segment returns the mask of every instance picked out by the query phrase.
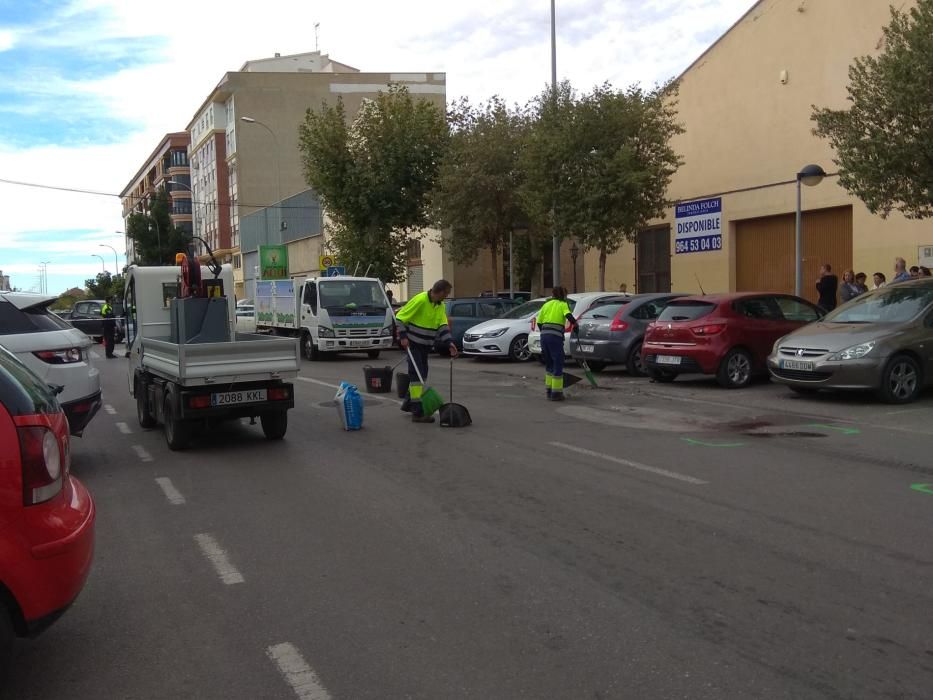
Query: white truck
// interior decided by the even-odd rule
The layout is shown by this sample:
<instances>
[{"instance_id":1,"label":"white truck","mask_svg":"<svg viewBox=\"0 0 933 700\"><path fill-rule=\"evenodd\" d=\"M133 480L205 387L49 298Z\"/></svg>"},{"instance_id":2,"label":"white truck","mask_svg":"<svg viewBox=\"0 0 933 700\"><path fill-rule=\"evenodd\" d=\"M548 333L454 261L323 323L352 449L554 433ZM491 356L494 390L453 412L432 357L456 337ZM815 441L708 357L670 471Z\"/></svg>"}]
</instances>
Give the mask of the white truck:
<instances>
[{"instance_id":1,"label":"white truck","mask_svg":"<svg viewBox=\"0 0 933 700\"><path fill-rule=\"evenodd\" d=\"M256 282L255 313L257 332L267 332L299 338L303 355L311 361L329 353L366 352L371 360L378 358L380 351L391 348L393 341L393 316L388 304L382 283L376 278L345 276L297 278L289 280Z\"/></svg>"},{"instance_id":2,"label":"white truck","mask_svg":"<svg viewBox=\"0 0 933 700\"><path fill-rule=\"evenodd\" d=\"M161 423L170 450L185 449L199 429L221 420L246 417L259 417L264 434L270 441L283 438L287 429L287 411L294 406L293 385L284 380L298 376L301 352L295 339L236 333L232 270L229 265L214 267L215 279L207 280L208 268L197 263L187 264L187 258L182 266L129 267L124 302L126 312L129 390L137 402L138 421L143 428L151 428Z\"/></svg>"}]
</instances>

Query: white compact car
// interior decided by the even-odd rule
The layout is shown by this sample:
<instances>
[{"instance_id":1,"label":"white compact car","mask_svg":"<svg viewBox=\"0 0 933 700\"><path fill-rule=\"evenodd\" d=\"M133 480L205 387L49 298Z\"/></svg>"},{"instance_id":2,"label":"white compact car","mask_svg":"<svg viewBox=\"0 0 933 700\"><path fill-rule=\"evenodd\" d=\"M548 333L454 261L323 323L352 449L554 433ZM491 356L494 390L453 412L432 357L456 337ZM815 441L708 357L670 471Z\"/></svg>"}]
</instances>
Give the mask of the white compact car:
<instances>
[{"instance_id":1,"label":"white compact car","mask_svg":"<svg viewBox=\"0 0 933 700\"><path fill-rule=\"evenodd\" d=\"M531 329L532 319L547 299L539 298L520 305L498 318L483 322L466 330L463 337L463 355L475 357L505 357L521 362L529 360L531 355L528 349L528 335Z\"/></svg>"},{"instance_id":2,"label":"white compact car","mask_svg":"<svg viewBox=\"0 0 933 700\"><path fill-rule=\"evenodd\" d=\"M68 418L71 433L79 437L101 406L101 392L99 370L91 365L90 350L93 342L87 335L49 311L48 306L56 300L56 296L16 292L0 292L0 344L15 355L47 384L62 388L58 398Z\"/></svg>"},{"instance_id":3,"label":"white compact car","mask_svg":"<svg viewBox=\"0 0 933 700\"><path fill-rule=\"evenodd\" d=\"M588 293L575 293L567 295L568 304L575 318L579 318L582 314L600 304L607 303L632 296L626 293L590 292ZM530 330L528 339L529 349L532 356L541 356L540 330ZM564 355L569 359L571 355L570 346L570 333L566 332L564 338Z\"/></svg>"}]
</instances>

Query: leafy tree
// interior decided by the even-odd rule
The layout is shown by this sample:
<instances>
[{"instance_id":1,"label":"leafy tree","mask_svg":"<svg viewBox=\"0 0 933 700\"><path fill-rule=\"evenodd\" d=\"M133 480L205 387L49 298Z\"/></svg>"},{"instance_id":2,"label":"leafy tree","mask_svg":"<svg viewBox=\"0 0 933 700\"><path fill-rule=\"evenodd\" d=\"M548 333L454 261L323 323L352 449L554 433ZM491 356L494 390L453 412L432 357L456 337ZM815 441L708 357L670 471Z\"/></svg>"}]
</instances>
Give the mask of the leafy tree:
<instances>
[{"instance_id":1,"label":"leafy tree","mask_svg":"<svg viewBox=\"0 0 933 700\"><path fill-rule=\"evenodd\" d=\"M163 187L150 198L147 207L147 213L132 213L127 221L127 236L133 240L136 254L135 264L144 265L173 265L176 253L187 251L191 241L190 235L174 226L170 217L170 205L168 192Z\"/></svg>"},{"instance_id":2,"label":"leafy tree","mask_svg":"<svg viewBox=\"0 0 933 700\"><path fill-rule=\"evenodd\" d=\"M125 286L125 279L123 275L117 275L111 276L110 272L102 272L97 274L96 278L86 280L85 285L87 292L87 298L96 299L106 299L112 296L116 300L122 300Z\"/></svg>"},{"instance_id":3,"label":"leafy tree","mask_svg":"<svg viewBox=\"0 0 933 700\"><path fill-rule=\"evenodd\" d=\"M440 161L447 144L447 129L442 111L426 99L413 99L405 87L393 84L388 91L364 103L351 124L341 99L334 105L323 104L321 111L307 110L304 121L299 127L299 141L305 179L317 192L332 223L329 227L331 242L342 263L353 269L359 264L361 270L371 266L371 272L385 282L401 282L407 277L407 246L430 222L428 215L428 196L434 185Z\"/></svg>"},{"instance_id":4,"label":"leafy tree","mask_svg":"<svg viewBox=\"0 0 933 700\"><path fill-rule=\"evenodd\" d=\"M667 205L666 190L681 161L670 145L670 139L684 130L676 121L675 103L676 87L673 83L646 92L636 85L620 92L605 83L580 97L565 83L559 86L556 96L548 90L535 99L532 108L536 116L525 154L527 176L524 200L536 220L556 229L561 238L574 236L585 249L599 250L599 290L605 290L605 266L608 255L617 251L625 241L632 241L650 219L662 216Z\"/></svg>"},{"instance_id":5,"label":"leafy tree","mask_svg":"<svg viewBox=\"0 0 933 700\"><path fill-rule=\"evenodd\" d=\"M492 290L498 293L499 254L508 242L509 233L519 221L526 218L520 208L519 191L522 175L518 165L518 158L525 121L523 113L516 109L510 110L500 98L494 97L484 105L473 106L465 98L453 106L448 115L451 132L449 148L441 165L432 199L432 210L436 224L450 232L443 242L452 261L465 264L473 263L482 249L490 251Z\"/></svg>"},{"instance_id":6,"label":"leafy tree","mask_svg":"<svg viewBox=\"0 0 933 700\"><path fill-rule=\"evenodd\" d=\"M840 182L849 192L863 201L871 212L886 217L893 209L902 212L906 217L918 219L933 216L933 0L918 0L917 5L906 12L892 8L892 21L884 30L885 49L878 57L857 57L849 70L848 109L840 110L814 107L812 118L816 123L815 134L830 141L837 155L834 161L839 168Z\"/></svg>"}]
</instances>

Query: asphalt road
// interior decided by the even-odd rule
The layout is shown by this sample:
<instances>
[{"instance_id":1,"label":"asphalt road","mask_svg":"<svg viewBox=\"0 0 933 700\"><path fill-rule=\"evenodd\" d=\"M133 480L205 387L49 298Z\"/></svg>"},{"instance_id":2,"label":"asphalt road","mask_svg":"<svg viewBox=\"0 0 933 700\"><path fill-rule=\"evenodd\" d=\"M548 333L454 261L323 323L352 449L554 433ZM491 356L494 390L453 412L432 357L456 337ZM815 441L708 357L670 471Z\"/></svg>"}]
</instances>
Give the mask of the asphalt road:
<instances>
[{"instance_id":1,"label":"asphalt road","mask_svg":"<svg viewBox=\"0 0 933 700\"><path fill-rule=\"evenodd\" d=\"M865 396L802 398L768 383L729 393L704 378L660 385L606 371L599 391L578 384L563 405L545 402L540 366L457 360L456 399L471 411L475 425L462 431L409 423L392 395L367 395L364 431L343 433L331 401L341 378L362 383L361 357L304 364L285 441L266 443L257 424L227 424L184 453L169 453L160 432L140 430L126 387L125 359L101 361L107 406L75 446L73 472L90 487L98 507L96 564L86 588L74 607L39 639L23 643L3 698L343 698L931 698L933 682L933 397L906 408L887 407ZM434 359L431 375L446 394L446 361Z\"/></svg>"}]
</instances>

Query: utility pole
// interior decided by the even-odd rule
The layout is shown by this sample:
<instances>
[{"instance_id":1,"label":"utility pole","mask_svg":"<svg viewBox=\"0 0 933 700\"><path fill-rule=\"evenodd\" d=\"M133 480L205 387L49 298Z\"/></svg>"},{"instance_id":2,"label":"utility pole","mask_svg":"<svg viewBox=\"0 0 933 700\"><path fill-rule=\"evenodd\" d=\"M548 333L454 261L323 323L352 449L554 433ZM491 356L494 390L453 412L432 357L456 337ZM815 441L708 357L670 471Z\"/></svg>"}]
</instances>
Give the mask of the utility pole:
<instances>
[{"instance_id":1,"label":"utility pole","mask_svg":"<svg viewBox=\"0 0 933 700\"><path fill-rule=\"evenodd\" d=\"M551 75L552 97L556 109L558 96L556 58L556 11L555 4L556 0L551 0ZM560 241L558 233L556 229L556 224L552 223L554 227L552 232L553 236L552 249L553 247L553 262L552 287L560 286Z\"/></svg>"}]
</instances>

